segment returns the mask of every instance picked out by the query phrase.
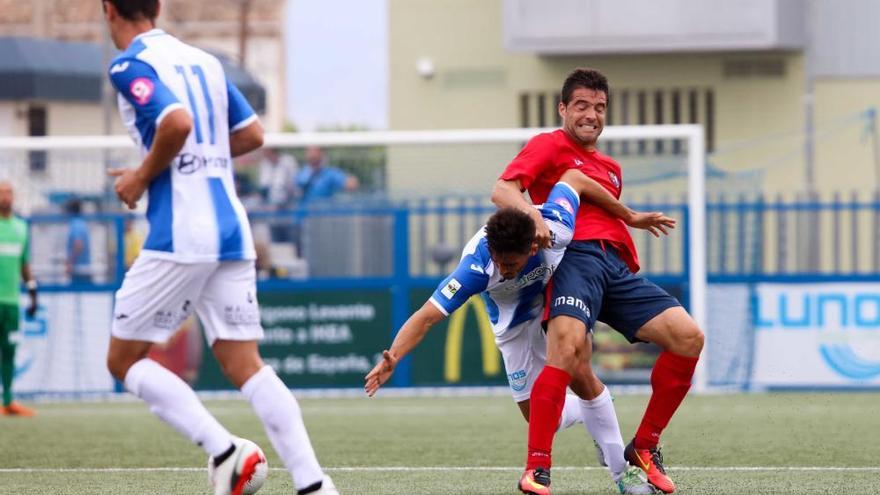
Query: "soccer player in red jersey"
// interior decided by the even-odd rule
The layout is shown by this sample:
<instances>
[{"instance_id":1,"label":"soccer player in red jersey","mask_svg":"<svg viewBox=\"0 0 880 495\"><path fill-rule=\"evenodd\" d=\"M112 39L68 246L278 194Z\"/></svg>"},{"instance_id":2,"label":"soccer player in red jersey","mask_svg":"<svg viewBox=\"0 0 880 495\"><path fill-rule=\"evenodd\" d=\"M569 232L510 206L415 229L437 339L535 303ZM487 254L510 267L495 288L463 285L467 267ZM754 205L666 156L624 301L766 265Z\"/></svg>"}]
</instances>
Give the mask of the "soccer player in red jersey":
<instances>
[{"instance_id":1,"label":"soccer player in red jersey","mask_svg":"<svg viewBox=\"0 0 880 495\"><path fill-rule=\"evenodd\" d=\"M632 342L647 341L659 345L663 351L656 362L651 375L652 394L640 426L624 452L628 461L646 472L649 481L664 493L672 493L676 487L666 473L658 446L660 435L687 394L704 339L702 330L675 299L658 286L634 274L640 269L635 247L625 224L594 205L582 201L578 211L574 237L547 290L544 316L548 320L546 365L533 385L529 423L527 464L518 488L525 493L549 494L552 441L568 386L584 400L592 399L584 364L591 356L590 333L597 319L607 323ZM549 231L521 193L526 189L534 203L544 203L549 191L566 169L578 168L619 198L623 182L619 163L596 150L597 141L603 129L609 94L608 80L597 70L575 69L564 82L558 110L563 122L562 129L534 136L506 168L493 190L492 199L498 207L515 207L530 214L535 222L538 240L543 244L549 239Z\"/></svg>"}]
</instances>

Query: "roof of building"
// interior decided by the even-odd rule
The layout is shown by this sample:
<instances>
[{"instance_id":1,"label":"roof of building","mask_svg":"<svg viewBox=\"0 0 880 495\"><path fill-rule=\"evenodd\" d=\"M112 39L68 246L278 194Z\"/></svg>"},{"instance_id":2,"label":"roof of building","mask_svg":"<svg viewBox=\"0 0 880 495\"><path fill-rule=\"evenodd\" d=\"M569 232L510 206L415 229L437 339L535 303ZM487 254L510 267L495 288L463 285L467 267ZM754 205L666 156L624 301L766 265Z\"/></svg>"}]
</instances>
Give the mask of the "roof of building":
<instances>
[{"instance_id":1,"label":"roof of building","mask_svg":"<svg viewBox=\"0 0 880 495\"><path fill-rule=\"evenodd\" d=\"M100 102L102 79L106 77L102 61L102 50L100 44L24 37L0 37L0 100L34 100ZM258 113L264 113L266 106L265 90L254 77L242 69L227 57L218 56L229 80L238 87Z\"/></svg>"}]
</instances>

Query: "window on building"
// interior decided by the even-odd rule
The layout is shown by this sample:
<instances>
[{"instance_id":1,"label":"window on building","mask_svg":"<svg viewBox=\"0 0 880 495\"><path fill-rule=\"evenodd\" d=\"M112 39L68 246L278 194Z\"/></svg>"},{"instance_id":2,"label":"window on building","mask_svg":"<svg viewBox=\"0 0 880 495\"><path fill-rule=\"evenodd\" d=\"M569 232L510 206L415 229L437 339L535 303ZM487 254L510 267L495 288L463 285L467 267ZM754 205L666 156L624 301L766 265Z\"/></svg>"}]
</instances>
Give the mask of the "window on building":
<instances>
[{"instance_id":1,"label":"window on building","mask_svg":"<svg viewBox=\"0 0 880 495\"><path fill-rule=\"evenodd\" d=\"M606 126L635 124L639 125L696 123L704 125L707 152L713 151L715 143L715 100L713 88L623 88L615 91L606 114ZM562 123L557 110L561 98L556 91L532 91L519 94L520 120L521 127L545 127L551 122L559 127ZM641 155L673 153L678 155L683 151L682 140L652 140L653 144L649 146L648 140L638 139L616 143L609 141L601 144L601 149L611 154L619 153L624 155L634 153Z\"/></svg>"},{"instance_id":2,"label":"window on building","mask_svg":"<svg viewBox=\"0 0 880 495\"><path fill-rule=\"evenodd\" d=\"M45 106L37 105L31 105L28 109L27 113L28 127L28 136L47 136L47 110ZM29 151L28 157L29 163L29 168L31 172L45 172L47 164L47 155L46 151L40 150Z\"/></svg>"}]
</instances>

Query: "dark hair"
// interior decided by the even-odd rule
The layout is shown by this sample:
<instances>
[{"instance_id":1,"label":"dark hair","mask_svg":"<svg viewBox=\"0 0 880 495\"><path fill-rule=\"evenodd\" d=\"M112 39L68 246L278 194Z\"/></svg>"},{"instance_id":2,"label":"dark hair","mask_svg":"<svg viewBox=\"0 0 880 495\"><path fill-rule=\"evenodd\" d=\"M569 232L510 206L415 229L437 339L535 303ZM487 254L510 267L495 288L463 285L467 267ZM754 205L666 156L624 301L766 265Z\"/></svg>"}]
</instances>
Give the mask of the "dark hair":
<instances>
[{"instance_id":1,"label":"dark hair","mask_svg":"<svg viewBox=\"0 0 880 495\"><path fill-rule=\"evenodd\" d=\"M116 9L122 17L130 21L134 21L144 19L154 21L158 15L159 5L159 0L102 0L102 6L105 1L111 3Z\"/></svg>"},{"instance_id":2,"label":"dark hair","mask_svg":"<svg viewBox=\"0 0 880 495\"><path fill-rule=\"evenodd\" d=\"M528 214L513 208L501 208L489 218L486 227L486 237L489 248L493 253L504 254L512 253L519 254L527 254L530 250L536 234L534 222Z\"/></svg>"},{"instance_id":3,"label":"dark hair","mask_svg":"<svg viewBox=\"0 0 880 495\"><path fill-rule=\"evenodd\" d=\"M606 97L610 97L608 80L602 73L595 69L583 68L577 68L567 76L563 84L561 94L561 102L566 105L570 102L573 92L578 88L584 88L604 92Z\"/></svg>"}]
</instances>

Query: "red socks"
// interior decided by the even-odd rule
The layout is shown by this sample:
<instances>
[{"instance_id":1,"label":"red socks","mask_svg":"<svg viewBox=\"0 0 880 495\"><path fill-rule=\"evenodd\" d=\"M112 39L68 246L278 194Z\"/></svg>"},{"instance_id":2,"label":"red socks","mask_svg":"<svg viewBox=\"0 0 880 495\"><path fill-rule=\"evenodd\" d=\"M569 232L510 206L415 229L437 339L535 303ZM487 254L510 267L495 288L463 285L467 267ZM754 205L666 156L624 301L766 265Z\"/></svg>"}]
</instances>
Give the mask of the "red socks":
<instances>
[{"instance_id":1,"label":"red socks","mask_svg":"<svg viewBox=\"0 0 880 495\"><path fill-rule=\"evenodd\" d=\"M654 366L651 377L652 394L642 421L635 436L634 446L638 449L646 449L655 448L658 444L660 436L688 392L697 362L699 358L682 356L662 351Z\"/></svg>"},{"instance_id":2,"label":"red socks","mask_svg":"<svg viewBox=\"0 0 880 495\"><path fill-rule=\"evenodd\" d=\"M533 385L530 400L530 414L528 432L528 453L526 465L526 469L530 470L539 467L548 468L552 467L551 453L554 436L560 420L565 400L566 389L571 380L571 376L564 370L550 366L545 366Z\"/></svg>"}]
</instances>

